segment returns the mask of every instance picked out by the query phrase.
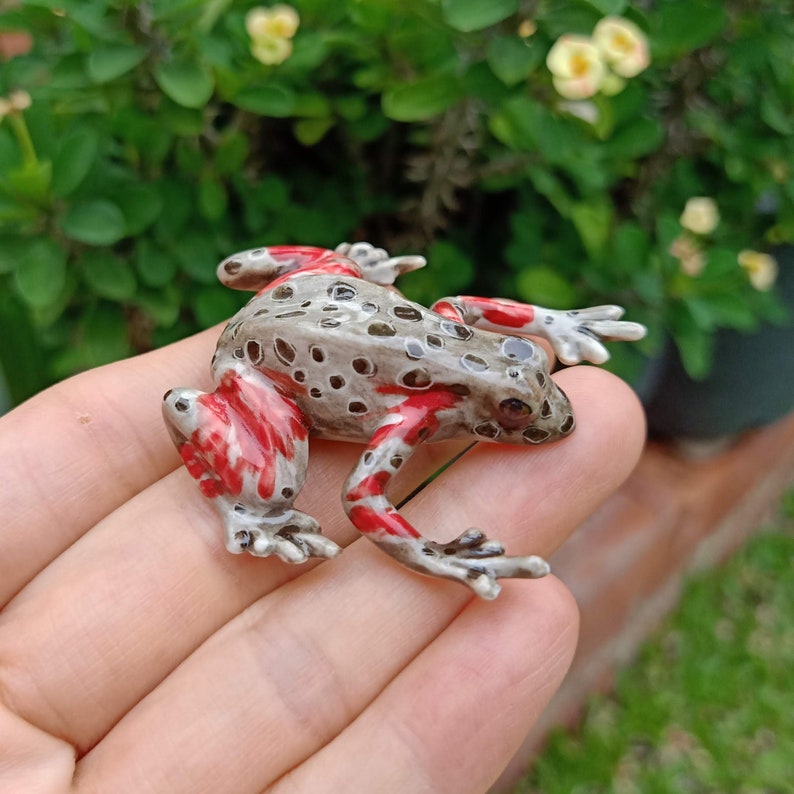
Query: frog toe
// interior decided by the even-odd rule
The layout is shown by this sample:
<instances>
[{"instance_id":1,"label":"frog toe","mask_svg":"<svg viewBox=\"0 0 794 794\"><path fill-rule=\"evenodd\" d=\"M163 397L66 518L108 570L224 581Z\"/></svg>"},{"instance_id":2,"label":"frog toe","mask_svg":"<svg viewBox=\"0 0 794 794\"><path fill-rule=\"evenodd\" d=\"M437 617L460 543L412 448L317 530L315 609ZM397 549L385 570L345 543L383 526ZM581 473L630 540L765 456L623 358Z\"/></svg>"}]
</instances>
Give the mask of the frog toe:
<instances>
[{"instance_id":1,"label":"frog toe","mask_svg":"<svg viewBox=\"0 0 794 794\"><path fill-rule=\"evenodd\" d=\"M550 565L540 556L508 556L504 554L504 546L497 541L491 540L480 530L470 529L451 542L444 544L426 542L423 551L426 573L457 580L468 586L481 598L491 600L497 597L501 589L496 579L505 578L541 578L550 572Z\"/></svg>"}]
</instances>

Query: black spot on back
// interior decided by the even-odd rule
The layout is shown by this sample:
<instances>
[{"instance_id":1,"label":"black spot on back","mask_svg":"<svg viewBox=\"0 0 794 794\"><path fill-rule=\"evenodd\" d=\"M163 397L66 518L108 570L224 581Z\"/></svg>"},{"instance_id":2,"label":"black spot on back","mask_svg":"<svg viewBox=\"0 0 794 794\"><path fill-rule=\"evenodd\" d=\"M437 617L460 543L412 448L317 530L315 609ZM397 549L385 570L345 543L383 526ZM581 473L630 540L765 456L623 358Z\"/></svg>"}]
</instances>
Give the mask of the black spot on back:
<instances>
[{"instance_id":1,"label":"black spot on back","mask_svg":"<svg viewBox=\"0 0 794 794\"><path fill-rule=\"evenodd\" d=\"M397 305L392 308L393 314L397 317L404 320L416 322L422 320L422 313L414 307L406 305Z\"/></svg>"},{"instance_id":2,"label":"black spot on back","mask_svg":"<svg viewBox=\"0 0 794 794\"><path fill-rule=\"evenodd\" d=\"M395 336L396 332L395 328L387 323L383 322L371 322L367 329L369 335L384 337L390 337Z\"/></svg>"},{"instance_id":3,"label":"black spot on back","mask_svg":"<svg viewBox=\"0 0 794 794\"><path fill-rule=\"evenodd\" d=\"M369 359L365 357L357 357L352 360L352 367L356 373L365 376L370 377L376 374L377 368L375 364Z\"/></svg>"},{"instance_id":4,"label":"black spot on back","mask_svg":"<svg viewBox=\"0 0 794 794\"><path fill-rule=\"evenodd\" d=\"M277 358L284 364L290 364L295 360L296 354L296 350L294 346L283 338L277 337L274 340L274 350Z\"/></svg>"},{"instance_id":5,"label":"black spot on back","mask_svg":"<svg viewBox=\"0 0 794 794\"><path fill-rule=\"evenodd\" d=\"M473 331L469 326L449 320L443 320L440 324L441 331L448 336L459 339L463 341L468 341L473 335Z\"/></svg>"},{"instance_id":6,"label":"black spot on back","mask_svg":"<svg viewBox=\"0 0 794 794\"><path fill-rule=\"evenodd\" d=\"M461 358L461 364L470 371L475 372L482 372L488 369L489 366L487 361L481 357L471 353L466 353Z\"/></svg>"},{"instance_id":7,"label":"black spot on back","mask_svg":"<svg viewBox=\"0 0 794 794\"><path fill-rule=\"evenodd\" d=\"M246 350L249 360L254 364L260 364L264 356L261 344L255 340L249 340L246 346Z\"/></svg>"},{"instance_id":8,"label":"black spot on back","mask_svg":"<svg viewBox=\"0 0 794 794\"><path fill-rule=\"evenodd\" d=\"M349 301L354 299L357 295L357 290L351 285L342 281L333 283L328 289L327 293L333 300L340 301Z\"/></svg>"},{"instance_id":9,"label":"black spot on back","mask_svg":"<svg viewBox=\"0 0 794 794\"><path fill-rule=\"evenodd\" d=\"M285 301L291 299L294 295L294 290L290 285L284 284L279 286L270 293L274 301Z\"/></svg>"},{"instance_id":10,"label":"black spot on back","mask_svg":"<svg viewBox=\"0 0 794 794\"><path fill-rule=\"evenodd\" d=\"M423 389L428 387L432 384L432 379L430 373L422 367L418 367L403 374L400 378L400 382L409 388Z\"/></svg>"},{"instance_id":11,"label":"black spot on back","mask_svg":"<svg viewBox=\"0 0 794 794\"><path fill-rule=\"evenodd\" d=\"M477 435L488 438L497 438L501 432L500 428L495 422L487 421L479 424L474 427L474 431Z\"/></svg>"}]
</instances>

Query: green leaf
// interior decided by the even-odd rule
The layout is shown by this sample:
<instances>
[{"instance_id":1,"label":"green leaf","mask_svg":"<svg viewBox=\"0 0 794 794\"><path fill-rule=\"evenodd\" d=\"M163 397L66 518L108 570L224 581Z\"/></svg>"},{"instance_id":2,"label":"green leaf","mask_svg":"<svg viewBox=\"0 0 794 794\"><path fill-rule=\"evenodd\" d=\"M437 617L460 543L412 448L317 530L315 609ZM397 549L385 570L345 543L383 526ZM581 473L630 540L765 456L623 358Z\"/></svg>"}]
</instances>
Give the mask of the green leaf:
<instances>
[{"instance_id":1,"label":"green leaf","mask_svg":"<svg viewBox=\"0 0 794 794\"><path fill-rule=\"evenodd\" d=\"M192 234L180 242L177 254L182 270L198 283L203 284L214 284L216 280L216 270L219 258L216 249L216 245L209 235L199 232Z\"/></svg>"},{"instance_id":2,"label":"green leaf","mask_svg":"<svg viewBox=\"0 0 794 794\"><path fill-rule=\"evenodd\" d=\"M4 341L0 346L0 371L12 376L5 379L12 403L18 404L49 385L48 369L45 365L44 352L41 348L41 341L31 322L29 309L9 290L0 291L0 337Z\"/></svg>"},{"instance_id":3,"label":"green leaf","mask_svg":"<svg viewBox=\"0 0 794 794\"><path fill-rule=\"evenodd\" d=\"M232 100L239 108L266 117L286 117L292 114L295 101L295 94L290 89L274 85L264 85L260 86L251 86L240 91Z\"/></svg>"},{"instance_id":4,"label":"green leaf","mask_svg":"<svg viewBox=\"0 0 794 794\"><path fill-rule=\"evenodd\" d=\"M428 246L427 255L429 266L406 276L400 283L400 288L409 299L428 304L441 295L457 294L465 290L470 283L474 273L474 263L468 254L457 245L447 240L437 240Z\"/></svg>"},{"instance_id":5,"label":"green leaf","mask_svg":"<svg viewBox=\"0 0 794 794\"><path fill-rule=\"evenodd\" d=\"M207 177L201 180L199 185L198 200L198 205L199 211L205 219L212 221L217 220L223 216L227 208L227 196L223 183L214 178Z\"/></svg>"},{"instance_id":6,"label":"green leaf","mask_svg":"<svg viewBox=\"0 0 794 794\"><path fill-rule=\"evenodd\" d=\"M200 290L193 299L193 307L197 320L201 327L206 328L226 320L240 308L240 298L234 292L220 286Z\"/></svg>"},{"instance_id":7,"label":"green leaf","mask_svg":"<svg viewBox=\"0 0 794 794\"><path fill-rule=\"evenodd\" d=\"M6 190L12 194L16 194L40 204L45 202L50 188L52 176L52 163L47 160L28 162L6 174L2 181Z\"/></svg>"},{"instance_id":8,"label":"green leaf","mask_svg":"<svg viewBox=\"0 0 794 794\"><path fill-rule=\"evenodd\" d=\"M121 308L117 306L104 304L97 307L89 313L83 325L83 339L82 350L84 361L84 366L91 367L98 366L118 360L127 356L131 353L131 349L128 337L127 320Z\"/></svg>"},{"instance_id":9,"label":"green leaf","mask_svg":"<svg viewBox=\"0 0 794 794\"><path fill-rule=\"evenodd\" d=\"M442 13L447 23L454 28L463 32L469 32L483 29L505 19L518 11L519 0L442 0Z\"/></svg>"},{"instance_id":10,"label":"green leaf","mask_svg":"<svg viewBox=\"0 0 794 794\"><path fill-rule=\"evenodd\" d=\"M92 129L84 126L64 139L55 158L53 165L52 192L57 196L62 197L67 196L80 186L90 170L96 159L98 150L98 134Z\"/></svg>"},{"instance_id":11,"label":"green leaf","mask_svg":"<svg viewBox=\"0 0 794 794\"><path fill-rule=\"evenodd\" d=\"M284 209L288 204L290 200L289 188L286 182L281 178L273 174L267 174L261 180L254 195L254 203L257 209L271 211Z\"/></svg>"},{"instance_id":12,"label":"green leaf","mask_svg":"<svg viewBox=\"0 0 794 794\"><path fill-rule=\"evenodd\" d=\"M160 246L155 245L151 240L144 238L136 242L134 261L135 267L142 282L147 285L154 288L163 287L173 281L176 274L177 266L176 258L165 253Z\"/></svg>"},{"instance_id":13,"label":"green leaf","mask_svg":"<svg viewBox=\"0 0 794 794\"><path fill-rule=\"evenodd\" d=\"M542 61L544 56L543 48L540 42L534 39L527 41L515 35L509 36L499 36L492 38L488 45L487 52L487 62L494 74L505 84L511 86L516 84L527 78Z\"/></svg>"},{"instance_id":14,"label":"green leaf","mask_svg":"<svg viewBox=\"0 0 794 794\"><path fill-rule=\"evenodd\" d=\"M680 330L674 333L674 338L680 354L685 369L691 378L701 380L707 376L710 370L713 357L713 338L711 334L700 331L686 331Z\"/></svg>"},{"instance_id":15,"label":"green leaf","mask_svg":"<svg viewBox=\"0 0 794 794\"><path fill-rule=\"evenodd\" d=\"M126 301L133 297L137 286L135 276L130 265L105 250L90 250L84 254L81 260L84 281L95 295L115 301Z\"/></svg>"},{"instance_id":16,"label":"green leaf","mask_svg":"<svg viewBox=\"0 0 794 794\"><path fill-rule=\"evenodd\" d=\"M183 179L167 177L159 181L158 190L168 211L161 213L156 222L155 229L159 236L168 239L182 239L185 233L185 228L195 211L194 185Z\"/></svg>"},{"instance_id":17,"label":"green leaf","mask_svg":"<svg viewBox=\"0 0 794 794\"><path fill-rule=\"evenodd\" d=\"M600 258L604 251L610 236L611 225L614 212L611 203L607 202L592 201L587 203L581 202L573 204L571 208L571 218L588 253L594 259Z\"/></svg>"},{"instance_id":18,"label":"green leaf","mask_svg":"<svg viewBox=\"0 0 794 794\"><path fill-rule=\"evenodd\" d=\"M745 298L741 294L731 293L710 296L708 300L710 307L710 311L716 325L723 327L728 327L743 331L752 331L758 326L758 320Z\"/></svg>"},{"instance_id":19,"label":"green leaf","mask_svg":"<svg viewBox=\"0 0 794 794\"><path fill-rule=\"evenodd\" d=\"M628 0L585 0L586 3L591 6L604 15L620 15L626 8L628 4Z\"/></svg>"},{"instance_id":20,"label":"green leaf","mask_svg":"<svg viewBox=\"0 0 794 794\"><path fill-rule=\"evenodd\" d=\"M616 271L628 274L644 270L648 267L648 259L650 247L650 242L646 232L635 222L628 221L623 223L616 229L613 240L614 267Z\"/></svg>"},{"instance_id":21,"label":"green leaf","mask_svg":"<svg viewBox=\"0 0 794 794\"><path fill-rule=\"evenodd\" d=\"M166 95L179 105L189 108L200 108L205 106L211 97L214 89L214 80L211 72L200 63L184 59L176 59L159 65L154 71L155 80Z\"/></svg>"},{"instance_id":22,"label":"green leaf","mask_svg":"<svg viewBox=\"0 0 794 794\"><path fill-rule=\"evenodd\" d=\"M778 96L774 94L771 86L762 92L760 103L760 113L761 117L766 124L774 130L784 135L789 136L794 132L794 120L790 112L785 109Z\"/></svg>"},{"instance_id":23,"label":"green leaf","mask_svg":"<svg viewBox=\"0 0 794 794\"><path fill-rule=\"evenodd\" d=\"M14 281L17 292L30 307L43 308L53 303L59 296L65 285L67 254L52 239L42 237L31 240L18 253L19 257L14 274Z\"/></svg>"},{"instance_id":24,"label":"green leaf","mask_svg":"<svg viewBox=\"0 0 794 794\"><path fill-rule=\"evenodd\" d=\"M139 291L134 300L134 304L139 307L161 328L166 328L174 325L180 317L182 294L176 285L169 284L160 289L156 290Z\"/></svg>"},{"instance_id":25,"label":"green leaf","mask_svg":"<svg viewBox=\"0 0 794 794\"><path fill-rule=\"evenodd\" d=\"M236 130L232 130L220 142L215 152L215 166L219 174L228 175L238 172L245 162L249 151L249 144L247 136Z\"/></svg>"},{"instance_id":26,"label":"green leaf","mask_svg":"<svg viewBox=\"0 0 794 794\"><path fill-rule=\"evenodd\" d=\"M383 112L391 119L405 122L426 120L438 115L456 103L460 93L459 81L451 75L437 74L408 83L398 84L385 91L382 97Z\"/></svg>"},{"instance_id":27,"label":"green leaf","mask_svg":"<svg viewBox=\"0 0 794 794\"><path fill-rule=\"evenodd\" d=\"M319 142L333 125L334 121L332 117L323 118L301 119L294 124L294 133L298 141L305 146L312 146Z\"/></svg>"},{"instance_id":28,"label":"green leaf","mask_svg":"<svg viewBox=\"0 0 794 794\"><path fill-rule=\"evenodd\" d=\"M73 240L96 246L112 245L126 235L126 225L124 216L121 209L114 203L105 199L92 199L75 204L61 220L61 228L65 235Z\"/></svg>"},{"instance_id":29,"label":"green leaf","mask_svg":"<svg viewBox=\"0 0 794 794\"><path fill-rule=\"evenodd\" d=\"M553 269L543 266L527 268L518 275L516 285L519 297L530 303L542 305L551 308L570 308L578 303L578 295L573 286L562 276Z\"/></svg>"},{"instance_id":30,"label":"green leaf","mask_svg":"<svg viewBox=\"0 0 794 794\"><path fill-rule=\"evenodd\" d=\"M141 183L139 184L126 184L118 191L117 202L124 216L127 235L138 235L153 223L160 215L163 210L164 202L160 192L150 185Z\"/></svg>"},{"instance_id":31,"label":"green leaf","mask_svg":"<svg viewBox=\"0 0 794 794\"><path fill-rule=\"evenodd\" d=\"M646 117L641 117L619 130L610 140L604 142L604 149L612 156L621 160L637 159L647 155L657 150L664 140L665 135L663 127L657 120Z\"/></svg>"},{"instance_id":32,"label":"green leaf","mask_svg":"<svg viewBox=\"0 0 794 794\"><path fill-rule=\"evenodd\" d=\"M147 51L143 46L118 45L100 47L92 51L88 58L86 67L89 78L96 83L105 83L120 77L135 67L145 58Z\"/></svg>"},{"instance_id":33,"label":"green leaf","mask_svg":"<svg viewBox=\"0 0 794 794\"><path fill-rule=\"evenodd\" d=\"M324 118L330 115L331 111L331 102L324 95L317 93L307 93L296 95L293 107L292 114L296 116L308 118Z\"/></svg>"},{"instance_id":34,"label":"green leaf","mask_svg":"<svg viewBox=\"0 0 794 794\"><path fill-rule=\"evenodd\" d=\"M675 58L708 44L721 34L727 21L725 4L716 0L691 0L687 2L671 2L662 4L649 18L652 27L650 39L654 58L670 59Z\"/></svg>"}]
</instances>

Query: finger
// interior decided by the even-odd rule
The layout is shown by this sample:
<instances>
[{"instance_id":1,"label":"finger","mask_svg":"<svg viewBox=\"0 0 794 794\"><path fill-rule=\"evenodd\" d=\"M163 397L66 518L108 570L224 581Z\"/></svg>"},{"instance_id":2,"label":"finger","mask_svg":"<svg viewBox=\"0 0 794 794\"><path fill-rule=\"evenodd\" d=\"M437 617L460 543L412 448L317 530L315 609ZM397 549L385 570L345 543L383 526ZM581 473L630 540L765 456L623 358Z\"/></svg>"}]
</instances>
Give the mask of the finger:
<instances>
[{"instance_id":1,"label":"finger","mask_svg":"<svg viewBox=\"0 0 794 794\"><path fill-rule=\"evenodd\" d=\"M178 465L179 460L163 426L161 411L162 394L177 383L209 386L209 363L217 328L165 348L78 375L34 397L0 420L0 458L3 462L3 487L0 491L0 514L5 518L0 531L0 606L12 595L87 530L128 499Z\"/></svg>"},{"instance_id":2,"label":"finger","mask_svg":"<svg viewBox=\"0 0 794 794\"><path fill-rule=\"evenodd\" d=\"M181 383L210 388L209 362L219 329L215 328L163 349L87 372L56 386L20 406L0 421L0 459L3 463L3 487L0 491L0 513L5 519L0 529L0 607L89 528L181 463L165 429L161 413L162 395L170 388ZM439 456L433 453L421 456L426 472Z\"/></svg>"},{"instance_id":3,"label":"finger","mask_svg":"<svg viewBox=\"0 0 794 794\"><path fill-rule=\"evenodd\" d=\"M239 791L257 790L310 756L352 721L406 664L442 631L471 595L458 585L414 576L361 540L331 564L320 565L255 604L212 637L112 729L81 765L81 776L98 788L116 791L133 790L143 779L174 792L202 787ZM424 529L443 515L446 534L456 534L447 505L465 501L465 522L502 526L502 539L547 553L626 476L641 444L641 431L624 428L626 420L640 422L632 411L633 399L594 370L596 382L608 386L592 397L576 392L593 384L593 376L567 377L565 384L580 413L581 422L592 429L538 454L511 455L511 480L532 485L531 495L521 488L504 489L506 465L484 468L464 459L427 488L402 512ZM116 766L117 754L134 746L133 766L141 778L124 788L130 770ZM611 439L618 439L607 461L598 455ZM173 778L173 759L179 759L179 774ZM193 715L189 731L184 726L186 713ZM531 509L531 521L516 515ZM569 494L567 501L556 501L559 494Z\"/></svg>"},{"instance_id":4,"label":"finger","mask_svg":"<svg viewBox=\"0 0 794 794\"><path fill-rule=\"evenodd\" d=\"M0 614L0 690L5 691L20 715L49 732L67 738L82 752L93 745L134 703L147 693L213 632L258 598L309 569L314 562L298 566L286 565L279 560L230 555L225 548L219 518L182 468L162 479L114 512L59 557L14 598ZM341 509L340 498L344 477L361 452L357 445L318 441L314 446L306 487L296 502L297 507L319 517L325 533L344 546L359 536ZM450 458L459 448L454 443L429 446L407 464L397 493L406 494L439 468L439 458Z\"/></svg>"},{"instance_id":5,"label":"finger","mask_svg":"<svg viewBox=\"0 0 794 794\"><path fill-rule=\"evenodd\" d=\"M440 636L424 650L346 730L267 790L271 794L325 791L376 791L380 794L445 794L479 794L488 789L502 771L558 687L572 660L577 638L578 611L572 596L559 581L550 576L530 589L511 582L501 594L497 617L492 606L474 599Z\"/></svg>"}]
</instances>

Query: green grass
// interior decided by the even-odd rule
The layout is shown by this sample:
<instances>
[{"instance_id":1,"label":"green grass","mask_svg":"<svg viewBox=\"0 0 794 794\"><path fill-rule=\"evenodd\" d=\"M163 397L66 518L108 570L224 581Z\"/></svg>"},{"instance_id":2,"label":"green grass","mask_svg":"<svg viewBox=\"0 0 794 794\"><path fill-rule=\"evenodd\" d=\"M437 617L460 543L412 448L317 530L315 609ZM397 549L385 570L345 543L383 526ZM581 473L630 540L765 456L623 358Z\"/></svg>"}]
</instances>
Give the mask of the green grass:
<instances>
[{"instance_id":1,"label":"green grass","mask_svg":"<svg viewBox=\"0 0 794 794\"><path fill-rule=\"evenodd\" d=\"M678 608L658 634L644 647L635 663L619 676L614 694L591 700L585 720L575 733L556 733L530 773L515 790L515 794L782 794L794 792L794 493L793 489L784 497L777 519L723 567L690 581Z\"/></svg>"}]
</instances>

